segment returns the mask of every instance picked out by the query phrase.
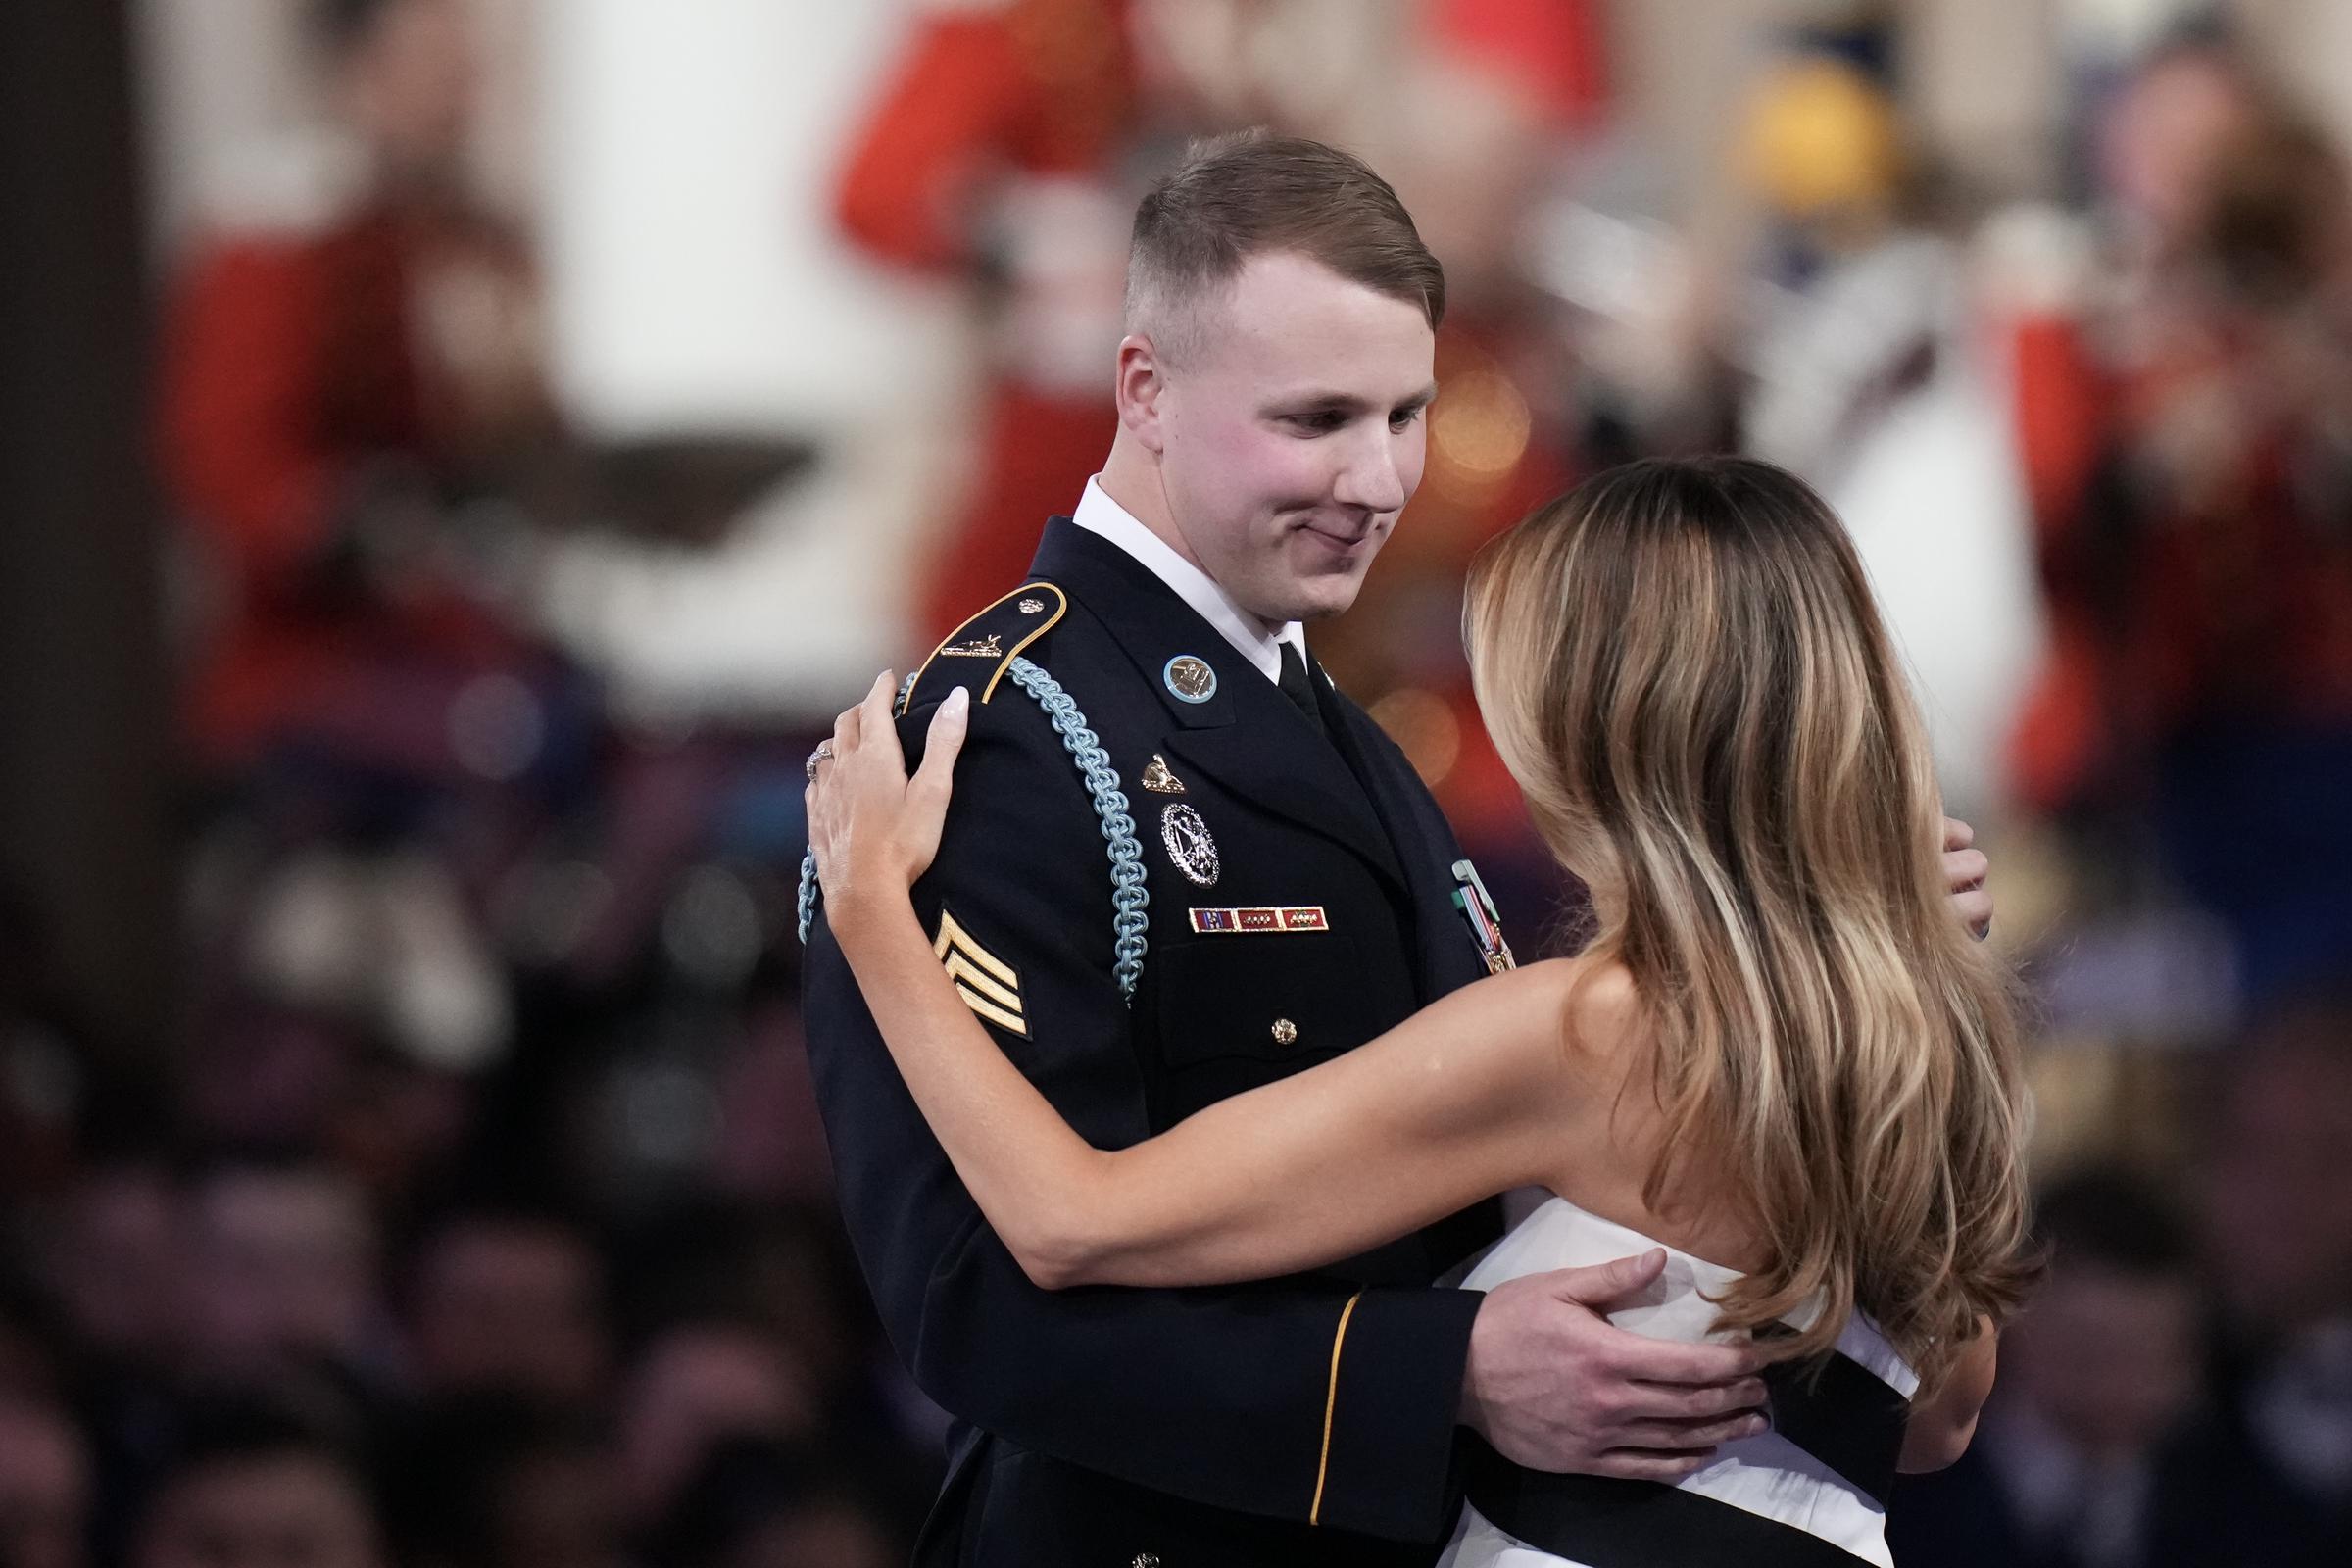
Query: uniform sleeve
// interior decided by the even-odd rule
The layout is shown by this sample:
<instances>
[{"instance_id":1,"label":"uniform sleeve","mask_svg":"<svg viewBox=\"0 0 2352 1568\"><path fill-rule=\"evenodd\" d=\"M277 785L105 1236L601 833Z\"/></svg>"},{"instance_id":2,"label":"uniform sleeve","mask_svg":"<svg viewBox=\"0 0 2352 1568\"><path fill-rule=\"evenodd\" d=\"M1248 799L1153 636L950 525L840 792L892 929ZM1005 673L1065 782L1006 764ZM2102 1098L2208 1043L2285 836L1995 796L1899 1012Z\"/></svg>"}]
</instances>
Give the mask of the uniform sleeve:
<instances>
[{"instance_id":1,"label":"uniform sleeve","mask_svg":"<svg viewBox=\"0 0 2352 1568\"><path fill-rule=\"evenodd\" d=\"M992 155L1001 156L1032 91L1004 19L992 14L928 18L856 141L836 192L837 216L847 233L874 254L906 264L936 269L956 266L967 258L968 199L972 185L988 172Z\"/></svg>"},{"instance_id":2,"label":"uniform sleeve","mask_svg":"<svg viewBox=\"0 0 2352 1568\"><path fill-rule=\"evenodd\" d=\"M1294 1280L1220 1290L1037 1289L984 1222L905 1089L819 909L807 950L807 1033L846 1221L888 1334L924 1392L956 1416L1027 1448L1203 1504L1403 1541L1436 1541L1447 1523L1455 1414L1477 1294L1432 1288L1353 1288ZM1001 1045L1085 1138L1120 1148L1150 1134L1127 1010L1112 975L1110 876L1097 817L1071 760L1040 710L1008 683L974 710L938 862L915 893L925 929L943 937L943 961ZM911 757L930 715L926 707L901 722Z\"/></svg>"},{"instance_id":3,"label":"uniform sleeve","mask_svg":"<svg viewBox=\"0 0 2352 1568\"><path fill-rule=\"evenodd\" d=\"M851 144L835 192L836 217L849 237L877 257L928 270L957 270L975 260L976 200L989 182L1009 171L1094 176L1113 159L1130 114L1129 69L1121 24L1115 15L1095 3L1066 7L1043 35L1015 3L961 4L923 18Z\"/></svg>"},{"instance_id":4,"label":"uniform sleeve","mask_svg":"<svg viewBox=\"0 0 2352 1568\"><path fill-rule=\"evenodd\" d=\"M273 583L306 568L331 539L335 464L314 438L318 307L315 278L292 247L246 241L225 246L201 262L174 301L168 327L160 395L162 465L176 500L229 561L246 586Z\"/></svg>"}]
</instances>

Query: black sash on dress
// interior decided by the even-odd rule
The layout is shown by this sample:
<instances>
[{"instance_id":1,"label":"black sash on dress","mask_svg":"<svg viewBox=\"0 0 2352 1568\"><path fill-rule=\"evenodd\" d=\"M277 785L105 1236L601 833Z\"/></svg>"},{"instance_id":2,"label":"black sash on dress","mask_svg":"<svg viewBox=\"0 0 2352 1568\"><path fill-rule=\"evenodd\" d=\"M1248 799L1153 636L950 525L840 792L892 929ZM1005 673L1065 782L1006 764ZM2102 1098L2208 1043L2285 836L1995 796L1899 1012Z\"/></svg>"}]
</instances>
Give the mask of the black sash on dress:
<instances>
[{"instance_id":1,"label":"black sash on dress","mask_svg":"<svg viewBox=\"0 0 2352 1568\"><path fill-rule=\"evenodd\" d=\"M1696 1561L1738 1561L1745 1568L1853 1568L1858 1558L1817 1536L1711 1497L1661 1483L1534 1471L1509 1462L1474 1436L1467 1439L1466 1494L1482 1515L1527 1544L1598 1568L1680 1568ZM1908 1401L1885 1381L1847 1356L1833 1353L1825 1363L1778 1363L1764 1373L1775 1434L1807 1451L1883 1508L1896 1472Z\"/></svg>"},{"instance_id":2,"label":"black sash on dress","mask_svg":"<svg viewBox=\"0 0 2352 1568\"><path fill-rule=\"evenodd\" d=\"M1774 1433L1809 1452L1885 1510L1893 1486L1908 1413L1908 1399L1872 1371L1843 1353L1833 1352L1824 1361L1777 1362L1763 1372Z\"/></svg>"}]
</instances>

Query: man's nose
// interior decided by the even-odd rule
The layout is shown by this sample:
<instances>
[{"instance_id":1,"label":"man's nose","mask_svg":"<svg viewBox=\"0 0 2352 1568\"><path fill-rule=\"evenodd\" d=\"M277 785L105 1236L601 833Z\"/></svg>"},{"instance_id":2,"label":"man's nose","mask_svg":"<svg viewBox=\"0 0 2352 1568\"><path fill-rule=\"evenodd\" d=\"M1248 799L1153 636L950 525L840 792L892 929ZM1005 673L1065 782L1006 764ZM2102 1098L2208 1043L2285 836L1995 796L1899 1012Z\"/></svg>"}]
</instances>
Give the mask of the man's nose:
<instances>
[{"instance_id":1,"label":"man's nose","mask_svg":"<svg viewBox=\"0 0 2352 1568\"><path fill-rule=\"evenodd\" d=\"M1350 444L1346 462L1335 482L1334 499L1341 504L1382 514L1399 511L1410 497L1397 462L1397 437L1383 425L1377 425Z\"/></svg>"}]
</instances>

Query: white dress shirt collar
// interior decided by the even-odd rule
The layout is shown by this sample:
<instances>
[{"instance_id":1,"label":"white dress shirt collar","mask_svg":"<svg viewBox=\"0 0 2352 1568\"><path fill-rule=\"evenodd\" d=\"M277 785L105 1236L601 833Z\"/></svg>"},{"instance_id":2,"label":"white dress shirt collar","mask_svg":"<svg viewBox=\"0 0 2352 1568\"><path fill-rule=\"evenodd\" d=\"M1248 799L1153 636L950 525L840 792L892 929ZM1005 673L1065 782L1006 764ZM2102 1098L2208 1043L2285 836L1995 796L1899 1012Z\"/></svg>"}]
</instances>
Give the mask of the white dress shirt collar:
<instances>
[{"instance_id":1,"label":"white dress shirt collar","mask_svg":"<svg viewBox=\"0 0 2352 1568\"><path fill-rule=\"evenodd\" d=\"M1072 519L1074 523L1117 545L1161 580L1270 680L1280 681L1282 643L1289 642L1305 654L1302 624L1294 620L1268 631L1262 621L1243 609L1221 586L1140 521L1102 489L1098 476L1090 478Z\"/></svg>"}]
</instances>

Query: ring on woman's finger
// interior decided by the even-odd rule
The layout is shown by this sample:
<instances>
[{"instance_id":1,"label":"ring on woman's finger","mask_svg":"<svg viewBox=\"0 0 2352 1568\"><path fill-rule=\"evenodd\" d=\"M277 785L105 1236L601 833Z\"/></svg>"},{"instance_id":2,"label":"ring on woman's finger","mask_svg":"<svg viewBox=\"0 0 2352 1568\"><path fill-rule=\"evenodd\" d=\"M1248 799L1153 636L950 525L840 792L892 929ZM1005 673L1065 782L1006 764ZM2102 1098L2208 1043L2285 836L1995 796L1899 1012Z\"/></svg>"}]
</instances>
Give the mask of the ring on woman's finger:
<instances>
[{"instance_id":1,"label":"ring on woman's finger","mask_svg":"<svg viewBox=\"0 0 2352 1568\"><path fill-rule=\"evenodd\" d=\"M835 755L832 741L828 739L820 742L808 758L805 766L806 776L810 782L814 781L818 766L821 762L831 760Z\"/></svg>"}]
</instances>

